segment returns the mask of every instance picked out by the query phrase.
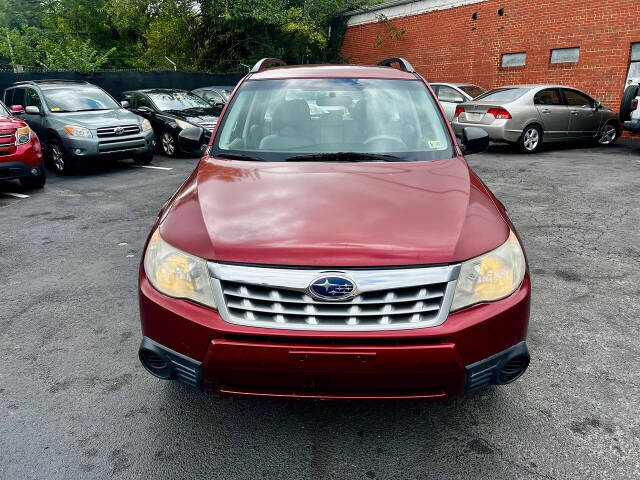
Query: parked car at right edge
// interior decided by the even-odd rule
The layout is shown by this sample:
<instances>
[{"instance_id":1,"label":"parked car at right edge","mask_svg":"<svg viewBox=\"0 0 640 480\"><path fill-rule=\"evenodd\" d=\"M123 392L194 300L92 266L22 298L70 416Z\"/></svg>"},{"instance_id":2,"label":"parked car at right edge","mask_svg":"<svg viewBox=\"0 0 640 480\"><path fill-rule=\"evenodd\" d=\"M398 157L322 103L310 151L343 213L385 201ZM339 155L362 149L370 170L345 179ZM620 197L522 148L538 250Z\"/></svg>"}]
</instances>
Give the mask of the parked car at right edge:
<instances>
[{"instance_id":1,"label":"parked car at right edge","mask_svg":"<svg viewBox=\"0 0 640 480\"><path fill-rule=\"evenodd\" d=\"M4 91L4 103L11 106L13 114L22 118L37 135L43 145L44 156L59 175L67 175L73 173L77 166L100 159L117 159L132 158L139 164L151 163L155 141L150 123L142 118L127 111L110 95L100 87L81 81L57 80L35 80L15 83Z\"/></svg>"},{"instance_id":2,"label":"parked car at right edge","mask_svg":"<svg viewBox=\"0 0 640 480\"><path fill-rule=\"evenodd\" d=\"M585 140L596 142L601 145L612 145L620 136L621 128L617 113L605 107L598 101L580 90L571 87L555 85L515 85L495 89L484 94L472 101L460 104L456 109L451 125L456 135L460 137L465 127L482 127L494 141L517 144L524 153L537 153L544 143Z\"/></svg>"},{"instance_id":3,"label":"parked car at right edge","mask_svg":"<svg viewBox=\"0 0 640 480\"><path fill-rule=\"evenodd\" d=\"M639 106L640 102L640 78L632 78L629 81L622 98L620 109L620 119L623 124L623 129L633 134L640 134L640 110Z\"/></svg>"}]
</instances>

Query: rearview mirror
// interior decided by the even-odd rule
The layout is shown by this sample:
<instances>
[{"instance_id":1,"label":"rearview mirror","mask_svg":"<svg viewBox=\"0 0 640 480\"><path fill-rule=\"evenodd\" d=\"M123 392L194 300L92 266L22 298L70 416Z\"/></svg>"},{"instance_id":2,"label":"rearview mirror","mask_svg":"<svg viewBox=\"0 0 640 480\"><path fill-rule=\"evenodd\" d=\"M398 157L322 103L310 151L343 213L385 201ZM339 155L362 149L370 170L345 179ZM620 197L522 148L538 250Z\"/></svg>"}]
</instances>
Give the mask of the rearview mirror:
<instances>
[{"instance_id":1,"label":"rearview mirror","mask_svg":"<svg viewBox=\"0 0 640 480\"><path fill-rule=\"evenodd\" d=\"M13 105L12 104L11 109L12 112L17 114L24 113L24 107L21 105Z\"/></svg>"},{"instance_id":2,"label":"rearview mirror","mask_svg":"<svg viewBox=\"0 0 640 480\"><path fill-rule=\"evenodd\" d=\"M27 106L25 109L25 113L27 114L36 115L40 115L40 109L36 106Z\"/></svg>"},{"instance_id":3,"label":"rearview mirror","mask_svg":"<svg viewBox=\"0 0 640 480\"><path fill-rule=\"evenodd\" d=\"M120 102L121 106L125 109L128 109L130 106L129 102L126 100L124 100Z\"/></svg>"},{"instance_id":4,"label":"rearview mirror","mask_svg":"<svg viewBox=\"0 0 640 480\"><path fill-rule=\"evenodd\" d=\"M467 155L484 152L488 147L490 142L490 138L487 132L481 128L475 127L465 127L462 132L462 137L461 141L462 145L462 151L463 155Z\"/></svg>"}]
</instances>

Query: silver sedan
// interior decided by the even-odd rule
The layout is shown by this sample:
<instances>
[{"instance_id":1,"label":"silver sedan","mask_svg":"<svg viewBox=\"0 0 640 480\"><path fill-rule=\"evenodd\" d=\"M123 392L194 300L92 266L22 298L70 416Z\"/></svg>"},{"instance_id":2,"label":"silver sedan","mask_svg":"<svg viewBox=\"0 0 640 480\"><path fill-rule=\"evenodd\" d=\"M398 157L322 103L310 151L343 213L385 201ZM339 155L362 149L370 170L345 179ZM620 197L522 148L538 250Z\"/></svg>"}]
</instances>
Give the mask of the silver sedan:
<instances>
[{"instance_id":1,"label":"silver sedan","mask_svg":"<svg viewBox=\"0 0 640 480\"><path fill-rule=\"evenodd\" d=\"M458 104L451 126L458 137L465 127L482 127L494 141L518 144L525 153L533 153L538 152L543 143L583 140L597 141L600 145L611 145L618 139L621 129L617 114L580 90L570 87L554 85L518 85L494 89L480 96L473 101Z\"/></svg>"}]
</instances>

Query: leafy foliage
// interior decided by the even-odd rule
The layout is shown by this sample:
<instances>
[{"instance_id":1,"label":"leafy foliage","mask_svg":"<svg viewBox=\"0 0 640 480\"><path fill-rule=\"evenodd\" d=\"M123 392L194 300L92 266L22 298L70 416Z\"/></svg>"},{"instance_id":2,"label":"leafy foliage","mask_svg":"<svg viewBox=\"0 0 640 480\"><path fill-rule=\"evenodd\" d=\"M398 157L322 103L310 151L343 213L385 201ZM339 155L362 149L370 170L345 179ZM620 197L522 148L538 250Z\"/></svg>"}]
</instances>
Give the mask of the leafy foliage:
<instances>
[{"instance_id":1,"label":"leafy foliage","mask_svg":"<svg viewBox=\"0 0 640 480\"><path fill-rule=\"evenodd\" d=\"M173 68L168 58L184 70L237 71L263 57L277 56L289 63L314 63L340 60L339 51L346 24L345 12L378 0L19 0L0 0L0 67L23 65L27 68L90 71L107 68Z\"/></svg>"}]
</instances>

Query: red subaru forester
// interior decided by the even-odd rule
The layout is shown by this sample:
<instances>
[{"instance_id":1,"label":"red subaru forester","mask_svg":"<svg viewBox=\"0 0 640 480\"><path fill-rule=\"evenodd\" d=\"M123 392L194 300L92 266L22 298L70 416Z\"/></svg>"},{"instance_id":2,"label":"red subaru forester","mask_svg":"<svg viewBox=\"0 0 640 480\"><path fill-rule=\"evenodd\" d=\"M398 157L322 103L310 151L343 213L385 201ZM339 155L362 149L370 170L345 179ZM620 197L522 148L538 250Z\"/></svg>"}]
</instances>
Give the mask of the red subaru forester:
<instances>
[{"instance_id":1,"label":"red subaru forester","mask_svg":"<svg viewBox=\"0 0 640 480\"><path fill-rule=\"evenodd\" d=\"M139 276L139 296L143 338L139 351L140 360L151 374L222 394L322 398L443 398L515 381L529 365L529 355L525 341L530 309L530 282L525 255L519 238L502 205L468 166L463 155L487 149L488 136L478 128L466 128L459 146L430 87L405 59L385 59L377 66L328 65L287 67L278 59L264 59L239 83L221 116L209 146L197 168L162 209L147 242Z\"/></svg>"},{"instance_id":2,"label":"red subaru forester","mask_svg":"<svg viewBox=\"0 0 640 480\"><path fill-rule=\"evenodd\" d=\"M26 123L11 113L1 101L0 104L0 180L7 180L18 179L24 188L42 188L46 182L45 170L43 164L43 156L40 142L35 134ZM22 107L18 106L16 110L21 111Z\"/></svg>"}]
</instances>

